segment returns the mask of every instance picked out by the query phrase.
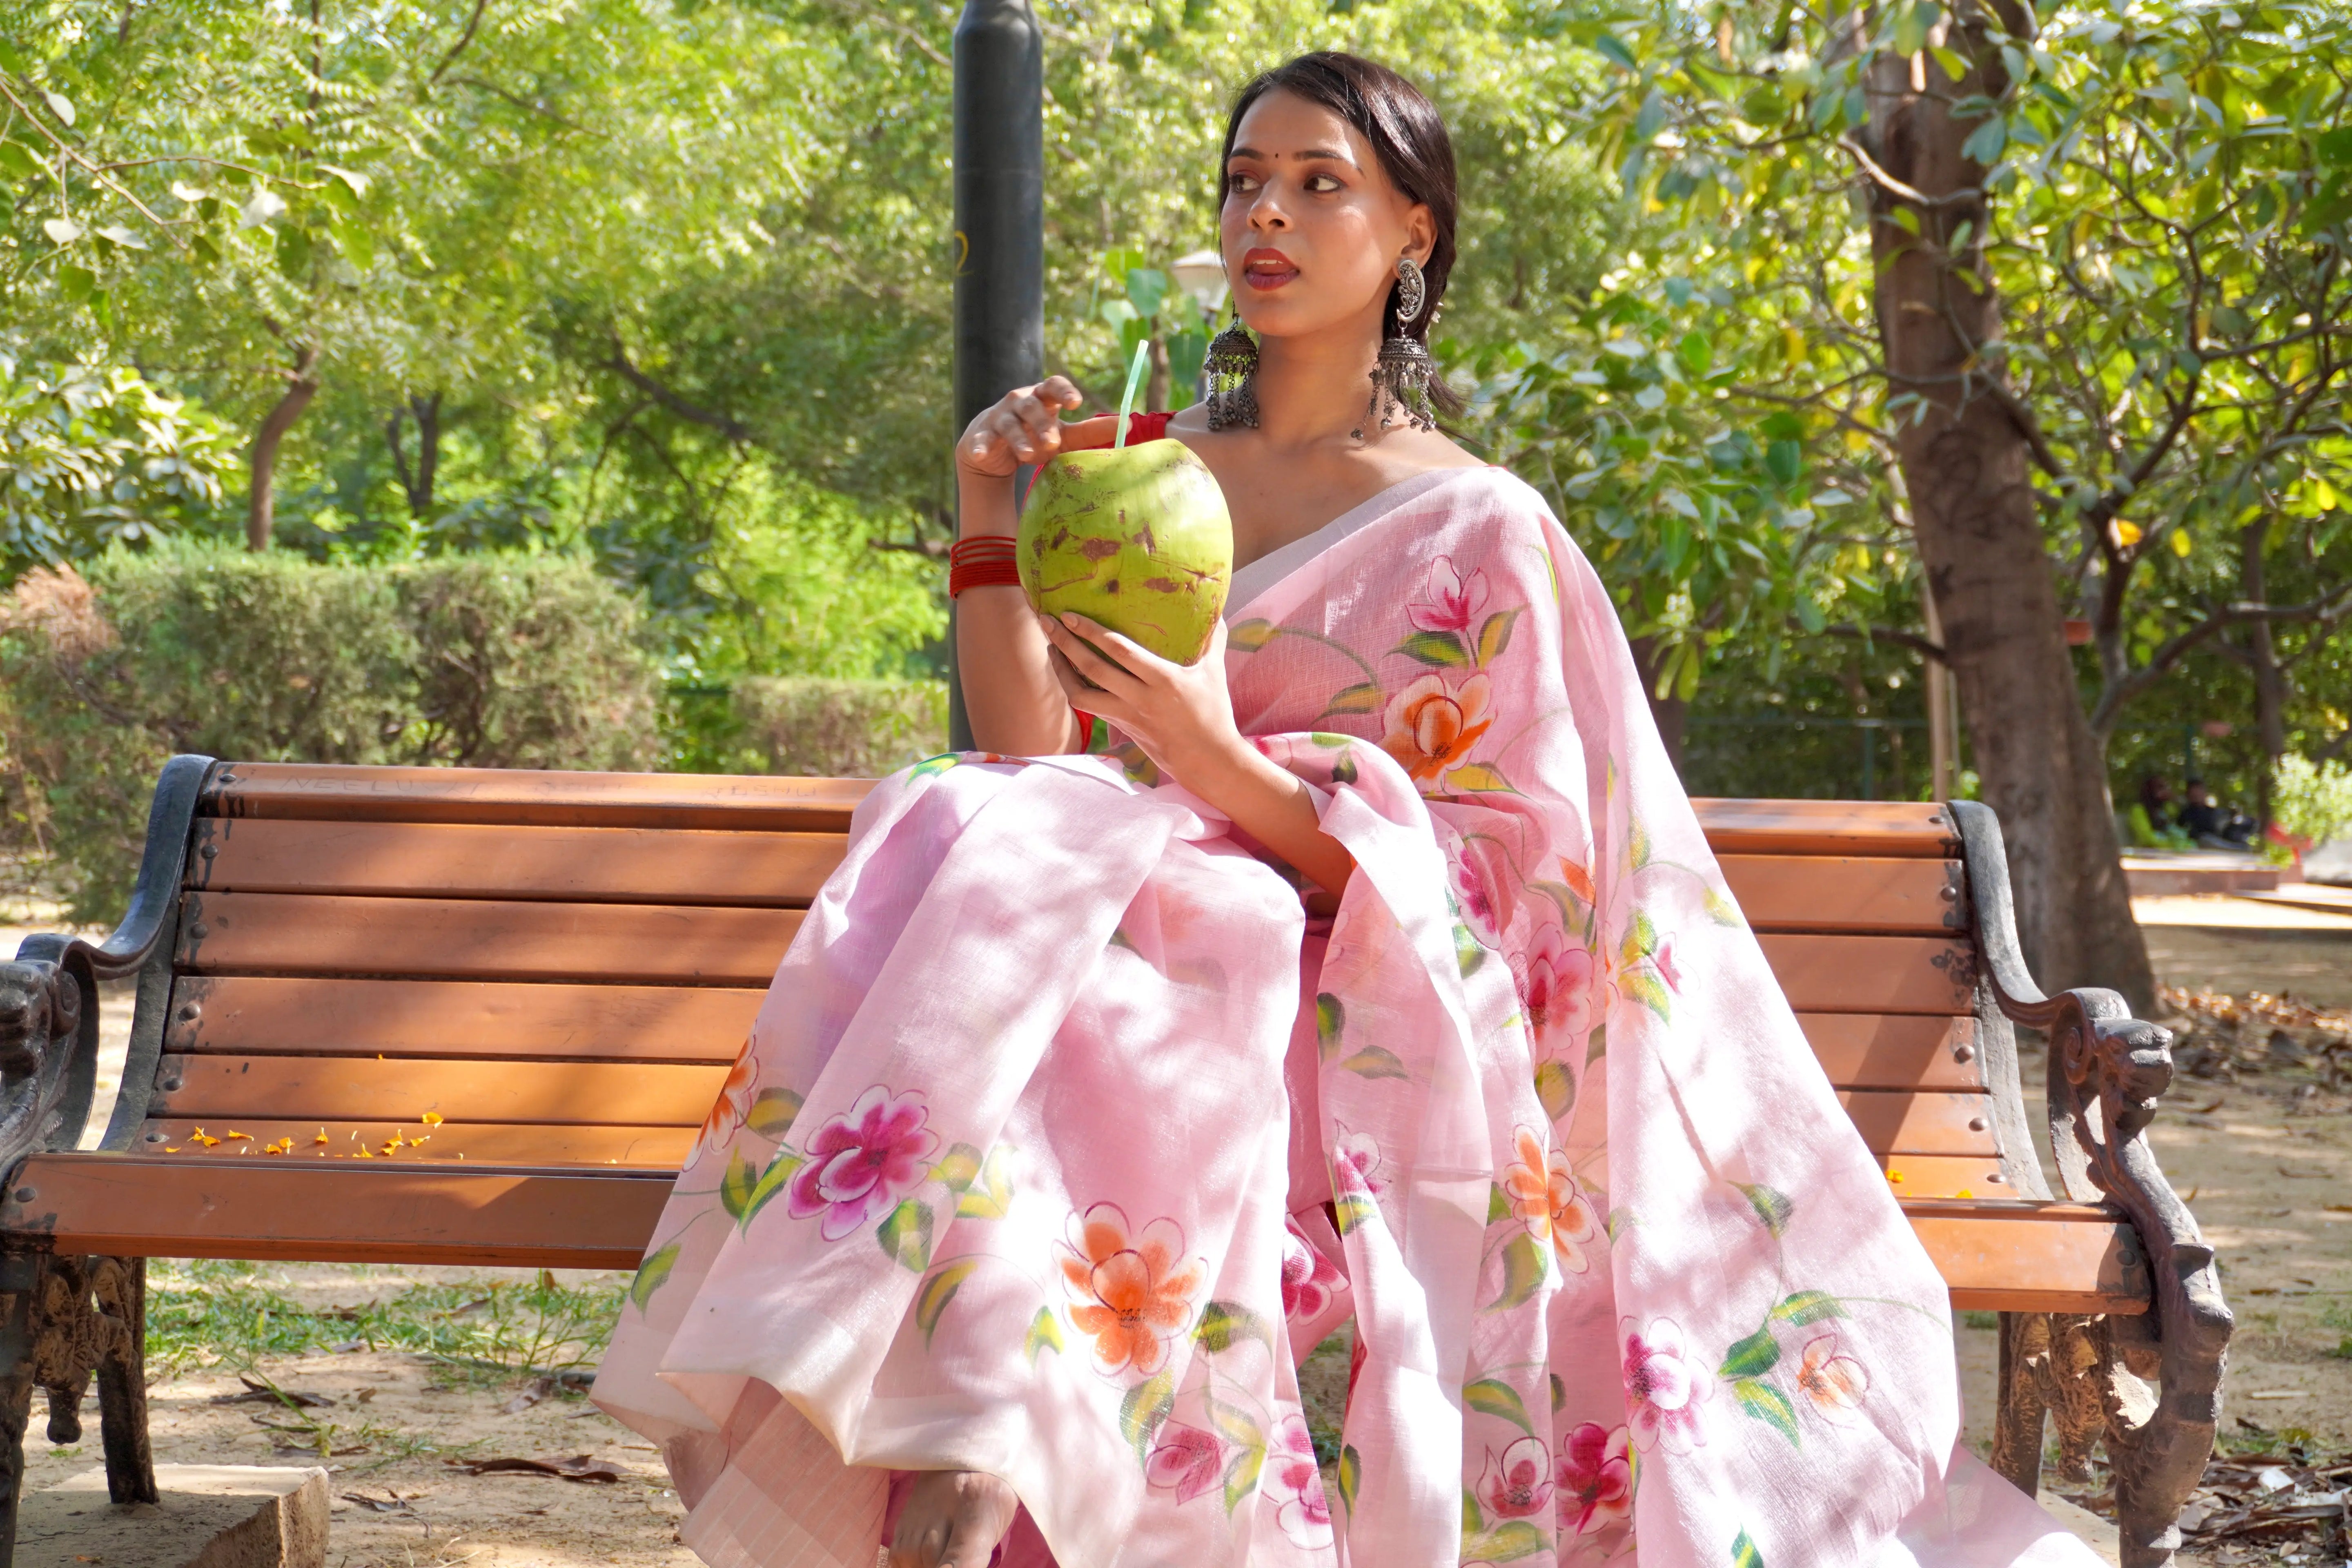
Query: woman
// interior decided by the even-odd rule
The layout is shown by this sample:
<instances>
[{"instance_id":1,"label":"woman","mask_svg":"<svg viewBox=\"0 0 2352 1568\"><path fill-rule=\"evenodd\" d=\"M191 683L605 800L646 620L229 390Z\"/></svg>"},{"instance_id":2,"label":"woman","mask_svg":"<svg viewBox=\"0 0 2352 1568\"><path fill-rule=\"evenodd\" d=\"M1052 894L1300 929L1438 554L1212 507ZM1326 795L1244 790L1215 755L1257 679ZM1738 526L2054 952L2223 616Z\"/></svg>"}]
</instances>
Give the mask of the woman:
<instances>
[{"instance_id":1,"label":"woman","mask_svg":"<svg viewBox=\"0 0 2352 1568\"><path fill-rule=\"evenodd\" d=\"M1226 137L1220 243L1246 336L1219 342L1234 385L1167 426L1217 474L1233 511L1238 569L1225 628L1188 669L1086 622L1041 623L1015 588L961 566L960 659L976 737L995 752L935 759L884 783L860 809L846 860L814 904L661 1225L595 1390L605 1407L660 1442L689 1510L681 1537L713 1564L894 1567L1528 1563L2082 1563L2095 1559L1955 1447L1958 1409L1946 1292L1831 1091L1722 882L1656 738L1607 595L1532 490L1465 455L1425 419L1424 341L1454 257L1453 158L1435 110L1400 77L1350 56L1315 55L1267 73L1240 95ZM1013 530L1014 468L1108 436L1106 421L1063 426L1078 394L1061 379L1016 392L975 420L957 447L966 561ZM1352 1311L1356 1347L1344 1426L1321 1468L1300 1407L1294 1361ZM1117 742L1083 755L1093 718Z\"/></svg>"}]
</instances>

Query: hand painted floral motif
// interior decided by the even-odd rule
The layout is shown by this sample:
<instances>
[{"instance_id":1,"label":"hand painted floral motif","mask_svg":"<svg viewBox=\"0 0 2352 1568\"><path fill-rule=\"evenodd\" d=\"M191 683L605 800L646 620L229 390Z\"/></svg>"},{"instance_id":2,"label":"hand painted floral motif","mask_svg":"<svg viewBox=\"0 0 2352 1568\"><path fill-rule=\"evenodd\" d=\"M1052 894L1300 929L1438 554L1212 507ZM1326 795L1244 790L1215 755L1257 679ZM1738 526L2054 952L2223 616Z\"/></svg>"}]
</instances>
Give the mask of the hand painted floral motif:
<instances>
[{"instance_id":1,"label":"hand painted floral motif","mask_svg":"<svg viewBox=\"0 0 2352 1568\"><path fill-rule=\"evenodd\" d=\"M1563 1445L1555 1471L1555 1492L1560 1532L1567 1535L1589 1535L1630 1519L1633 1501L1633 1466L1627 1427L1605 1428L1592 1422L1577 1426Z\"/></svg>"},{"instance_id":2,"label":"hand painted floral motif","mask_svg":"<svg viewBox=\"0 0 2352 1568\"><path fill-rule=\"evenodd\" d=\"M1520 1002L1533 1033L1539 1037L1557 1028L1575 1034L1588 1030L1593 1020L1594 966L1591 954L1581 948L1568 948L1559 928L1548 925L1539 929L1523 949L1511 952L1509 961Z\"/></svg>"},{"instance_id":3,"label":"hand painted floral motif","mask_svg":"<svg viewBox=\"0 0 2352 1568\"><path fill-rule=\"evenodd\" d=\"M1432 564L1423 595L1408 603L1406 612L1410 623L1420 631L1438 633L1465 633L1489 597L1486 573L1474 567L1465 576L1458 572L1451 557L1440 556Z\"/></svg>"},{"instance_id":4,"label":"hand painted floral motif","mask_svg":"<svg viewBox=\"0 0 2352 1568\"><path fill-rule=\"evenodd\" d=\"M1795 1382L1822 1417L1841 1426L1853 1423L1869 1384L1867 1371L1859 1360L1843 1353L1837 1334L1829 1332L1816 1337L1806 1343Z\"/></svg>"},{"instance_id":5,"label":"hand painted floral motif","mask_svg":"<svg viewBox=\"0 0 2352 1568\"><path fill-rule=\"evenodd\" d=\"M1162 1216L1133 1233L1121 1207L1103 1202L1071 1218L1068 1240L1056 1244L1074 1326L1092 1339L1097 1369L1108 1376L1131 1370L1146 1376L1159 1370L1166 1360L1168 1345L1191 1324L1193 1300L1207 1277L1205 1261L1185 1258L1184 1234L1175 1221Z\"/></svg>"},{"instance_id":6,"label":"hand painted floral motif","mask_svg":"<svg viewBox=\"0 0 2352 1568\"><path fill-rule=\"evenodd\" d=\"M1292 1544L1309 1549L1329 1546L1333 1540L1330 1510L1317 1463L1312 1439L1303 1416L1294 1411L1272 1432L1262 1474L1265 1492L1276 1505L1276 1521Z\"/></svg>"},{"instance_id":7,"label":"hand painted floral motif","mask_svg":"<svg viewBox=\"0 0 2352 1568\"><path fill-rule=\"evenodd\" d=\"M1285 1228L1281 1286L1286 1321L1311 1323L1330 1310L1335 1290L1345 1279L1340 1270L1292 1228Z\"/></svg>"},{"instance_id":8,"label":"hand painted floral motif","mask_svg":"<svg viewBox=\"0 0 2352 1568\"><path fill-rule=\"evenodd\" d=\"M758 1058L753 1054L752 1042L747 1039L742 1051L733 1065L702 1127L694 1149L684 1163L689 1169L709 1151L720 1147L749 1117L758 1074Z\"/></svg>"},{"instance_id":9,"label":"hand painted floral motif","mask_svg":"<svg viewBox=\"0 0 2352 1568\"><path fill-rule=\"evenodd\" d=\"M1171 1421L1160 1428L1160 1441L1146 1462L1146 1479L1151 1487L1173 1491L1179 1503L1188 1502L1218 1489L1225 1460L1224 1449L1215 1436L1201 1428Z\"/></svg>"},{"instance_id":10,"label":"hand painted floral motif","mask_svg":"<svg viewBox=\"0 0 2352 1568\"><path fill-rule=\"evenodd\" d=\"M1486 1452L1484 1469L1475 1489L1476 1497L1489 1520L1523 1518L1538 1513L1551 1501L1554 1487L1551 1457L1543 1442L1531 1436L1514 1440L1498 1457L1490 1449Z\"/></svg>"},{"instance_id":11,"label":"hand painted floral motif","mask_svg":"<svg viewBox=\"0 0 2352 1568\"><path fill-rule=\"evenodd\" d=\"M1564 1274L1584 1274L1591 1265L1586 1247L1601 1236L1601 1221L1570 1170L1570 1157L1565 1150L1553 1149L1549 1155L1547 1194L1549 1210L1550 1232L1556 1261Z\"/></svg>"},{"instance_id":12,"label":"hand painted floral motif","mask_svg":"<svg viewBox=\"0 0 2352 1568\"><path fill-rule=\"evenodd\" d=\"M1502 931L1511 924L1517 904L1517 879L1502 845L1489 837L1471 836L1448 850L1450 885L1464 916L1482 942L1491 947L1500 945Z\"/></svg>"},{"instance_id":13,"label":"hand painted floral motif","mask_svg":"<svg viewBox=\"0 0 2352 1568\"><path fill-rule=\"evenodd\" d=\"M925 1128L929 1114L919 1092L893 1096L887 1087L877 1085L865 1091L846 1112L829 1119L808 1142L805 1162L790 1181L786 1209L794 1219L824 1215L820 1233L825 1241L837 1241L854 1233L876 1216L887 1212L927 1178L939 1139Z\"/></svg>"},{"instance_id":14,"label":"hand painted floral motif","mask_svg":"<svg viewBox=\"0 0 2352 1568\"><path fill-rule=\"evenodd\" d=\"M1512 1216L1523 1221L1530 1234L1542 1240L1549 1235L1553 1207L1550 1163L1544 1142L1528 1127L1520 1126L1514 1129L1516 1157L1499 1183Z\"/></svg>"},{"instance_id":15,"label":"hand painted floral motif","mask_svg":"<svg viewBox=\"0 0 2352 1568\"><path fill-rule=\"evenodd\" d=\"M1414 780L1426 784L1434 781L1440 772L1463 761L1493 721L1491 679L1483 671L1469 677L1457 688L1450 687L1442 674L1433 671L1412 681L1391 699L1385 711L1382 746Z\"/></svg>"},{"instance_id":16,"label":"hand painted floral motif","mask_svg":"<svg viewBox=\"0 0 2352 1568\"><path fill-rule=\"evenodd\" d=\"M1388 1184L1378 1177L1383 1163L1379 1144L1370 1134L1349 1131L1344 1123L1335 1123L1332 1159L1334 1184L1339 1193L1380 1195Z\"/></svg>"},{"instance_id":17,"label":"hand painted floral motif","mask_svg":"<svg viewBox=\"0 0 2352 1568\"><path fill-rule=\"evenodd\" d=\"M1670 934L1662 938L1652 957L1660 975L1670 990L1679 994L1684 987L1675 955L1675 939Z\"/></svg>"},{"instance_id":18,"label":"hand painted floral motif","mask_svg":"<svg viewBox=\"0 0 2352 1568\"><path fill-rule=\"evenodd\" d=\"M1658 1447L1671 1454L1684 1454L1706 1442L1703 1407L1714 1392L1714 1380L1700 1363L1689 1358L1681 1327L1671 1319L1653 1318L1646 1330L1637 1330L1632 1318L1622 1320L1623 1380L1636 1446L1644 1450Z\"/></svg>"}]
</instances>

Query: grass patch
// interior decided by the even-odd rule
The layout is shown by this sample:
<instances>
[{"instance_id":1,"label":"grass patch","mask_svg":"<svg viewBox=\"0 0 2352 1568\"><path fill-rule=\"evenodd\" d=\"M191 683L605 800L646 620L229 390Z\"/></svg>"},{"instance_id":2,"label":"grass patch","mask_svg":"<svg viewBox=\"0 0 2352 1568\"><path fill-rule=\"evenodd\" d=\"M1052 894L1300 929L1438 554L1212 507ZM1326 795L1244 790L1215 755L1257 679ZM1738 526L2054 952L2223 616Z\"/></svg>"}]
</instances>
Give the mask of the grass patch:
<instances>
[{"instance_id":1,"label":"grass patch","mask_svg":"<svg viewBox=\"0 0 2352 1568\"><path fill-rule=\"evenodd\" d=\"M1970 1330L1984 1331L1997 1331L2000 1327L2000 1315L1997 1311L1973 1310L1964 1310L1960 1315L1963 1326Z\"/></svg>"},{"instance_id":2,"label":"grass patch","mask_svg":"<svg viewBox=\"0 0 2352 1568\"><path fill-rule=\"evenodd\" d=\"M227 1260L157 1260L149 1267L146 1355L165 1378L195 1370L248 1371L263 1359L298 1355L311 1350L398 1350L445 1362L456 1377L478 1384L504 1381L516 1374L591 1367L601 1356L624 1299L625 1281L572 1288L543 1273L528 1281L482 1280L444 1284L414 1283L379 1301L355 1306L312 1305L289 1296L269 1265ZM382 1278L353 1270L354 1285Z\"/></svg>"}]
</instances>

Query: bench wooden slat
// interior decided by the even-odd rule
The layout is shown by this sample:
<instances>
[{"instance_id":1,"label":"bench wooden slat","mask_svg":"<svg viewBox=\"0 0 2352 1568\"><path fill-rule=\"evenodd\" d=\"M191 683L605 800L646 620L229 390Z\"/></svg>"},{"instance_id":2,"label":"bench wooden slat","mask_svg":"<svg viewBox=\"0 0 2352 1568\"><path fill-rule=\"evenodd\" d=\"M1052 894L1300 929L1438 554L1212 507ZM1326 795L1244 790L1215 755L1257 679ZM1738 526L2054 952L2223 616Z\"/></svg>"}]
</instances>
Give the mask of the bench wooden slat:
<instances>
[{"instance_id":1,"label":"bench wooden slat","mask_svg":"<svg viewBox=\"0 0 2352 1568\"><path fill-rule=\"evenodd\" d=\"M713 1062L733 1062L765 997L764 988L197 975L175 981L163 1047L173 1052Z\"/></svg>"},{"instance_id":2,"label":"bench wooden slat","mask_svg":"<svg viewBox=\"0 0 2352 1568\"><path fill-rule=\"evenodd\" d=\"M1981 1198L2014 1198L2021 1195L2012 1189L1995 1159L1980 1156L1951 1156L1880 1153L1875 1156L1882 1170L1890 1173L1890 1191L1900 1198L1958 1197L1962 1194Z\"/></svg>"},{"instance_id":3,"label":"bench wooden slat","mask_svg":"<svg viewBox=\"0 0 2352 1568\"><path fill-rule=\"evenodd\" d=\"M47 1236L57 1251L119 1256L213 1257L273 1261L373 1261L632 1268L642 1255L671 1185L667 1174L624 1171L551 1173L517 1169L465 1171L372 1163L296 1163L256 1157L202 1161L137 1155L73 1153L32 1156L0 1210L0 1229ZM2147 1283L2135 1236L2111 1214L2087 1205L1905 1203L1904 1207L1961 1309L2132 1313L2146 1310Z\"/></svg>"},{"instance_id":4,"label":"bench wooden slat","mask_svg":"<svg viewBox=\"0 0 2352 1568\"><path fill-rule=\"evenodd\" d=\"M1759 942L1792 1008L1799 1012L1962 1016L1972 1014L1973 950L1965 940L1914 937L1778 934L1759 933Z\"/></svg>"},{"instance_id":5,"label":"bench wooden slat","mask_svg":"<svg viewBox=\"0 0 2352 1568\"><path fill-rule=\"evenodd\" d=\"M403 1121L333 1119L288 1120L278 1119L155 1118L143 1124L136 1148L143 1155L174 1154L182 1161L260 1160L310 1164L354 1160L363 1148L374 1161L551 1167L636 1167L675 1175L692 1148L699 1127L609 1125L598 1126L449 1122L427 1129L414 1120ZM249 1136L207 1148L194 1142L193 1132L199 1125L215 1137L235 1130ZM291 1140L291 1150L278 1156L265 1151L283 1140ZM404 1142L388 1154L385 1151L395 1134ZM328 1142L316 1142L323 1130Z\"/></svg>"},{"instance_id":6,"label":"bench wooden slat","mask_svg":"<svg viewBox=\"0 0 2352 1568\"><path fill-rule=\"evenodd\" d=\"M172 1055L161 1062L151 1115L205 1120L272 1117L286 1121L372 1119L415 1125L429 1111L450 1121L699 1127L718 1097L729 1069L717 1066L457 1060L409 1058L393 1060L342 1057Z\"/></svg>"},{"instance_id":7,"label":"bench wooden slat","mask_svg":"<svg viewBox=\"0 0 2352 1568\"><path fill-rule=\"evenodd\" d=\"M475 900L396 899L229 893L187 894L175 963L182 971L205 974L228 972L558 981L595 980L735 985L766 984L803 919L802 910L617 904L556 904Z\"/></svg>"},{"instance_id":8,"label":"bench wooden slat","mask_svg":"<svg viewBox=\"0 0 2352 1568\"><path fill-rule=\"evenodd\" d=\"M198 853L189 860L188 886L205 891L534 899L673 904L805 905L845 855L845 834L282 820L204 820L197 828Z\"/></svg>"},{"instance_id":9,"label":"bench wooden slat","mask_svg":"<svg viewBox=\"0 0 2352 1568\"><path fill-rule=\"evenodd\" d=\"M1890 857L1951 860L1961 853L1957 832L1942 805L1929 803L1773 800L1697 798L1692 802L1711 847L1717 854Z\"/></svg>"},{"instance_id":10,"label":"bench wooden slat","mask_svg":"<svg viewBox=\"0 0 2352 1568\"><path fill-rule=\"evenodd\" d=\"M1728 888L1748 922L1755 930L1931 934L1958 933L1963 930L1958 889L1964 880L1958 862L1892 858L1730 855L1719 859Z\"/></svg>"},{"instance_id":11,"label":"bench wooden slat","mask_svg":"<svg viewBox=\"0 0 2352 1568\"><path fill-rule=\"evenodd\" d=\"M1810 1013L1799 1015L1799 1022L1832 1084L1842 1089L1906 1089L1981 1091L1986 1086L1975 1018L1927 1016Z\"/></svg>"},{"instance_id":12,"label":"bench wooden slat","mask_svg":"<svg viewBox=\"0 0 2352 1568\"><path fill-rule=\"evenodd\" d=\"M872 789L872 781L828 778L482 770L239 763L215 771L199 809L205 816L365 821L811 831L845 831L856 805Z\"/></svg>"},{"instance_id":13,"label":"bench wooden slat","mask_svg":"<svg viewBox=\"0 0 2352 1568\"><path fill-rule=\"evenodd\" d=\"M1878 1090L1845 1090L1839 1093L1839 1100L1873 1153L1962 1155L1997 1159L2000 1146L1992 1128L1990 1100L1988 1095Z\"/></svg>"}]
</instances>

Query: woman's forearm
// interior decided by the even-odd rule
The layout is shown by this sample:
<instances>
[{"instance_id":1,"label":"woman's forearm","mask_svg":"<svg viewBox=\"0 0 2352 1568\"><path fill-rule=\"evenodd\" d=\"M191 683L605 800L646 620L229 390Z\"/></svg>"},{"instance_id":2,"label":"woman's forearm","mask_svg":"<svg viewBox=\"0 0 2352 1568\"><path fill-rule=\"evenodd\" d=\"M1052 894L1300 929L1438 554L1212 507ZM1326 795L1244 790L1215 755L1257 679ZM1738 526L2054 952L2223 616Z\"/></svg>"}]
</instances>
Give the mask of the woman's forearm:
<instances>
[{"instance_id":1,"label":"woman's forearm","mask_svg":"<svg viewBox=\"0 0 2352 1568\"><path fill-rule=\"evenodd\" d=\"M1063 753L1081 749L1083 742L1072 710L1048 664L1049 646L1021 588L1005 584L969 588L956 599L956 667L975 744L983 750L1021 756ZM1017 527L1011 479L960 476L959 533L966 539L992 534L1012 535Z\"/></svg>"},{"instance_id":2,"label":"woman's forearm","mask_svg":"<svg viewBox=\"0 0 2352 1568\"><path fill-rule=\"evenodd\" d=\"M1343 892L1356 865L1346 847L1322 831L1313 795L1307 784L1244 742L1240 748L1179 774L1180 783L1222 811L1244 831L1336 899Z\"/></svg>"}]
</instances>

